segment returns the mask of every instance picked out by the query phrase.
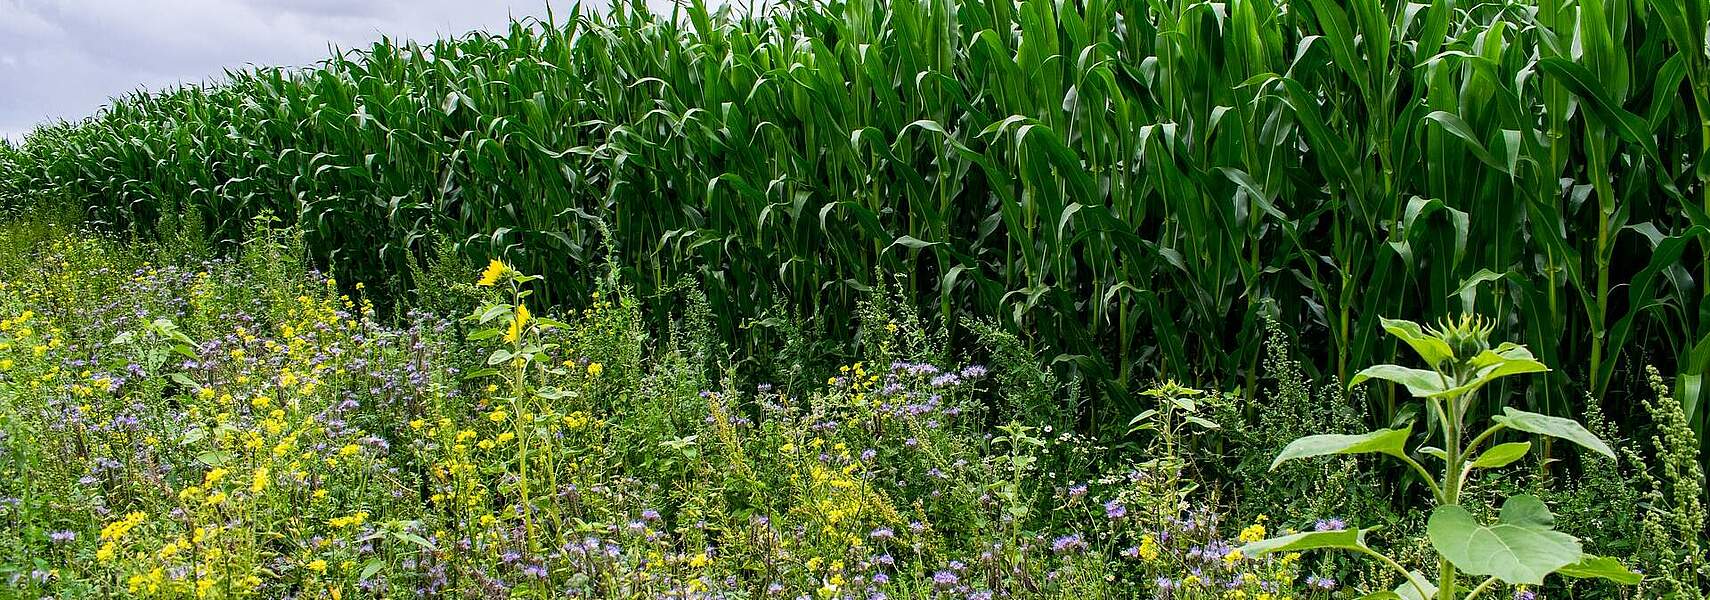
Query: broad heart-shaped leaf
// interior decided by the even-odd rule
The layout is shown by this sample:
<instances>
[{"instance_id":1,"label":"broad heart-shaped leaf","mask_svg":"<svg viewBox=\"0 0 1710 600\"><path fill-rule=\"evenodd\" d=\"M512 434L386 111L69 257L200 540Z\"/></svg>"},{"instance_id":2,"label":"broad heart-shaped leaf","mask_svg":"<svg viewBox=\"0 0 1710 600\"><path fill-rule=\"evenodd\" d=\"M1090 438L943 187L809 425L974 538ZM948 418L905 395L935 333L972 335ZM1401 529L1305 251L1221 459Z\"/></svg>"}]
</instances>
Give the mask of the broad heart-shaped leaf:
<instances>
[{"instance_id":1,"label":"broad heart-shaped leaf","mask_svg":"<svg viewBox=\"0 0 1710 600\"><path fill-rule=\"evenodd\" d=\"M1433 371L1403 367L1398 365L1383 364L1369 367L1357 373L1350 380L1349 385L1350 389L1370 379L1380 379L1404 385L1414 396L1424 398L1441 394L1446 388L1447 378Z\"/></svg>"},{"instance_id":2,"label":"broad heart-shaped leaf","mask_svg":"<svg viewBox=\"0 0 1710 600\"><path fill-rule=\"evenodd\" d=\"M1606 579L1624 585L1636 585L1642 580L1643 576L1628 569L1618 561L1612 558L1584 554L1580 561L1558 569L1557 573L1564 576L1584 579L1597 578Z\"/></svg>"},{"instance_id":3,"label":"broad heart-shaped leaf","mask_svg":"<svg viewBox=\"0 0 1710 600\"><path fill-rule=\"evenodd\" d=\"M1344 529L1346 530L1304 532L1257 541L1246 544L1239 549L1243 556L1256 557L1275 552L1293 552L1317 549L1340 549L1357 550L1366 548L1364 540L1366 533L1372 529Z\"/></svg>"},{"instance_id":4,"label":"broad heart-shaped leaf","mask_svg":"<svg viewBox=\"0 0 1710 600\"><path fill-rule=\"evenodd\" d=\"M1613 459L1617 457L1609 446L1574 420L1529 412L1509 407L1504 407L1505 414L1493 417L1494 421L1516 430L1568 440Z\"/></svg>"},{"instance_id":5,"label":"broad heart-shaped leaf","mask_svg":"<svg viewBox=\"0 0 1710 600\"><path fill-rule=\"evenodd\" d=\"M1453 358L1453 351L1448 343L1437 337L1425 333L1419 324L1406 320L1382 318L1380 322L1385 331L1407 343L1424 361L1428 365L1437 366Z\"/></svg>"},{"instance_id":6,"label":"broad heart-shaped leaf","mask_svg":"<svg viewBox=\"0 0 1710 600\"><path fill-rule=\"evenodd\" d=\"M1487 450L1472 462L1472 466L1478 468L1492 469L1508 465L1525 456L1531 446L1531 442L1514 442L1497 445Z\"/></svg>"},{"instance_id":7,"label":"broad heart-shaped leaf","mask_svg":"<svg viewBox=\"0 0 1710 600\"><path fill-rule=\"evenodd\" d=\"M1546 575L1582 559L1582 549L1574 536L1552 530L1553 516L1541 500L1529 495L1510 497L1502 507L1498 523L1490 526L1480 524L1470 512L1458 505L1442 505L1433 510L1427 525L1427 533L1434 548L1457 567L1471 575L1492 576L1510 584L1541 585Z\"/></svg>"},{"instance_id":8,"label":"broad heart-shaped leaf","mask_svg":"<svg viewBox=\"0 0 1710 600\"><path fill-rule=\"evenodd\" d=\"M1364 434L1355 435L1337 434L1325 434L1309 436L1297 439L1286 446L1273 462L1271 470L1287 460L1335 454L1383 453L1399 457L1405 457L1404 445L1410 434L1410 429L1382 429Z\"/></svg>"}]
</instances>

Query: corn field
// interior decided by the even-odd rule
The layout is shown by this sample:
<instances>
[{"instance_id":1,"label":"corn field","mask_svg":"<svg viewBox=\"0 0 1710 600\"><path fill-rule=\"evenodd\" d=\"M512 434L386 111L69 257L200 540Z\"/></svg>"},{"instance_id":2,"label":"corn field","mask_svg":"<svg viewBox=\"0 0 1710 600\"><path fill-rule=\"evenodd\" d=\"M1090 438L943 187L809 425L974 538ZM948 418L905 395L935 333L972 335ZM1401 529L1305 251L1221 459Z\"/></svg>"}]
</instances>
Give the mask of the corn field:
<instances>
[{"instance_id":1,"label":"corn field","mask_svg":"<svg viewBox=\"0 0 1710 600\"><path fill-rule=\"evenodd\" d=\"M831 340L850 340L846 315L875 287L899 279L924 313L959 328L962 317L992 319L1026 335L1059 371L1082 375L1099 390L1079 413L1094 424L1126 422L1129 387L1160 377L1255 389L1265 314L1279 318L1325 375L1341 377L1394 351L1376 323L1381 316L1432 319L1469 310L1497 317L1500 337L1524 342L1557 370L1526 391L1530 409L1574 417L1591 396L1622 417L1648 363L1666 370L1702 439L1710 400L1710 228L1710 61L1706 52L1707 0L1463 2L1343 0L854 0L714 10L698 2L659 16L638 5L572 12L422 45L386 40L308 68L234 70L213 84L124 96L90 119L43 127L0 155L0 195L15 205L51 190L112 227L157 236L179 215L198 214L215 239L235 239L263 211L296 219L318 258L348 281L397 282L443 238L472 261L499 256L554 283L550 298L577 304L610 263L641 296L665 303L683 281L705 290L727 340L756 353L775 343L778 316L802 319ZM1369 398L1381 421L1409 410L1394 394Z\"/></svg>"}]
</instances>

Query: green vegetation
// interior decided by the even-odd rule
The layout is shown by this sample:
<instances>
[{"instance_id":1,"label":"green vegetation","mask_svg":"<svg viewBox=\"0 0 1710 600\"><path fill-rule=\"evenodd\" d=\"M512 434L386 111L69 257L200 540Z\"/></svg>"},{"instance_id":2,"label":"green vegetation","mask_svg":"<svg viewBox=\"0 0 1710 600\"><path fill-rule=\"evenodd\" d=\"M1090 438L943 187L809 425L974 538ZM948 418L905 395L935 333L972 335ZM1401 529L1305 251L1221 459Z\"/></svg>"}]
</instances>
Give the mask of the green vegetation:
<instances>
[{"instance_id":1,"label":"green vegetation","mask_svg":"<svg viewBox=\"0 0 1710 600\"><path fill-rule=\"evenodd\" d=\"M1710 365L1705 216L1710 72L1702 34L1706 2L1530 3L1267 2L971 2L786 3L752 15L693 4L668 18L626 5L420 45L385 41L306 70L264 69L229 73L219 85L126 96L89 121L40 128L4 160L2 194L16 198L48 190L88 206L90 219L154 236L182 215L200 215L214 240L239 239L250 217L268 210L300 222L315 256L345 277L397 289L440 238L476 262L498 256L548 278L544 296L574 303L594 287L596 267L612 259L645 302L659 307L686 280L704 288L724 338L762 359L783 342L775 319L795 315L828 340L849 340L846 314L889 274L906 274L912 300L946 323L978 315L1025 333L1045 359L1096 384L1097 407L1135 408L1126 388L1155 375L1254 388L1264 313L1274 315L1315 349L1307 368L1344 378L1392 350L1379 333L1379 317L1431 320L1456 311L1490 315L1500 337L1525 343L1556 369L1521 403L1534 412L1569 414L1583 394L1644 395L1641 360L1667 368L1702 444L1706 414L1701 376ZM1394 419L1405 403L1391 390L1371 397L1380 424Z\"/></svg>"},{"instance_id":2,"label":"green vegetation","mask_svg":"<svg viewBox=\"0 0 1710 600\"><path fill-rule=\"evenodd\" d=\"M236 70L207 85L129 94L88 119L44 125L0 154L0 338L0 595L601 597L1198 598L1705 598L1710 576L1703 549L1710 402L1710 0L1572 1L857 0L741 9L690 2L663 16L626 3L420 44L385 40L309 67ZM1384 365L1406 345L1423 365Z\"/></svg>"},{"instance_id":3,"label":"green vegetation","mask_svg":"<svg viewBox=\"0 0 1710 600\"><path fill-rule=\"evenodd\" d=\"M1408 321L1384 320L1384 329L1410 346L1431 369L1425 370L1390 364L1369 367L1354 376L1351 386L1375 378L1399 384L1427 403L1430 429L1441 436L1443 445L1418 448L1416 452L1445 462L1441 475L1434 475L1410 455L1406 447L1412 426L1357 435L1321 434L1292 441L1273 462L1273 467L1288 460L1326 455L1381 453L1400 459L1422 477L1436 505L1428 522L1428 538L1439 555L1438 584L1367 547L1363 530L1301 533L1247 544L1242 551L1255 556L1282 551L1327 548L1349 549L1376 557L1403 577L1396 598L1410 587L1413 598L1461 599L1456 572L1488 577L1465 594L1468 600L1479 596L1497 583L1542 585L1545 576L1554 573L1580 578L1600 577L1627 584L1637 584L1643 579L1617 562L1584 553L1576 537L1552 530L1554 516L1539 498L1529 495L1512 496L1503 504L1499 523L1487 527L1460 504L1462 491L1475 473L1511 465L1531 451L1531 441L1496 444L1479 454L1480 446L1505 429L1567 440L1614 459L1614 451L1576 421L1507 408L1494 424L1469 440L1465 415L1475 406L1480 389L1502 377L1549 371L1523 346L1508 343L1490 347L1491 324L1479 319L1465 318L1429 329Z\"/></svg>"}]
</instances>

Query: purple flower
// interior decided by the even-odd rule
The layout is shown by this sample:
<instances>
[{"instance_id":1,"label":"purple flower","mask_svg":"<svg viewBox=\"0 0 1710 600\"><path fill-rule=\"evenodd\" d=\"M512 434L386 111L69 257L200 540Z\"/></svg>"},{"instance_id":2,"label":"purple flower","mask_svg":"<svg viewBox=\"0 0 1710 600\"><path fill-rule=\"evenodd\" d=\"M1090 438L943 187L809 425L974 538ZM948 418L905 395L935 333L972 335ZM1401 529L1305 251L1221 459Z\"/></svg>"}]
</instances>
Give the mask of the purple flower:
<instances>
[{"instance_id":1,"label":"purple flower","mask_svg":"<svg viewBox=\"0 0 1710 600\"><path fill-rule=\"evenodd\" d=\"M874 530L869 534L869 538L876 540L888 540L894 538L894 531L888 527L881 527Z\"/></svg>"},{"instance_id":2,"label":"purple flower","mask_svg":"<svg viewBox=\"0 0 1710 600\"><path fill-rule=\"evenodd\" d=\"M1344 521L1335 517L1327 519L1319 519L1315 525L1315 530L1319 532L1333 531L1337 531L1345 529L1346 525Z\"/></svg>"},{"instance_id":3,"label":"purple flower","mask_svg":"<svg viewBox=\"0 0 1710 600\"><path fill-rule=\"evenodd\" d=\"M1087 545L1078 533L1074 533L1058 537L1053 540L1052 547L1053 552L1061 554L1085 549Z\"/></svg>"},{"instance_id":4,"label":"purple flower","mask_svg":"<svg viewBox=\"0 0 1710 600\"><path fill-rule=\"evenodd\" d=\"M948 587L956 585L959 581L959 577L954 573L948 570L939 570L933 576L933 580L935 584L941 587Z\"/></svg>"},{"instance_id":5,"label":"purple flower","mask_svg":"<svg viewBox=\"0 0 1710 600\"><path fill-rule=\"evenodd\" d=\"M1113 499L1104 504L1105 511L1108 518L1113 520L1125 517L1127 513L1126 508L1120 501Z\"/></svg>"},{"instance_id":6,"label":"purple flower","mask_svg":"<svg viewBox=\"0 0 1710 600\"><path fill-rule=\"evenodd\" d=\"M76 532L65 530L52 532L49 537L54 543L59 544L67 543L75 540L77 536Z\"/></svg>"}]
</instances>

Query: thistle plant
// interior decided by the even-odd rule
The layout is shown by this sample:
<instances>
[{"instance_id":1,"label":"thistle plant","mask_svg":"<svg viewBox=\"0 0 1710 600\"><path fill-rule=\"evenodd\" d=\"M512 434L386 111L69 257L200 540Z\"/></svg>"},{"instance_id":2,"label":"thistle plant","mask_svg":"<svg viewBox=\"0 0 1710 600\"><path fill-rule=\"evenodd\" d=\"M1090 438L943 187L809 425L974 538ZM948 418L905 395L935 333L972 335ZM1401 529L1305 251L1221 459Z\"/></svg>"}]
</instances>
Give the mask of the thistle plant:
<instances>
[{"instance_id":1,"label":"thistle plant","mask_svg":"<svg viewBox=\"0 0 1710 600\"><path fill-rule=\"evenodd\" d=\"M1383 319L1382 328L1411 347L1429 369L1383 364L1368 367L1349 380L1350 387L1375 379L1399 384L1425 403L1438 445L1424 445L1408 450L1412 424L1358 435L1327 434L1303 437L1290 443L1273 461L1272 469L1289 460L1327 455L1377 453L1393 456L1419 475L1429 489L1433 506L1426 533L1439 558L1436 581L1367 546L1365 538L1372 528L1298 533L1249 543L1240 550L1249 556L1314 549L1343 549L1371 556L1400 574L1404 581L1396 590L1376 593L1366 598L1457 599L1474 600L1500 584L1540 585L1549 573L1578 578L1600 578L1631 585L1641 578L1614 560L1584 553L1577 538L1552 528L1554 516L1537 496L1517 495L1504 501L1495 524L1484 523L1460 503L1462 491L1477 473L1515 463L1531 450L1531 441L1496 442L1498 435L1508 430L1563 439L1612 458L1613 450L1576 421L1506 407L1476 436L1466 416L1480 400L1479 392L1494 380L1514 375L1549 371L1526 347L1512 343L1489 346L1494 324L1482 318L1466 316L1427 328L1410 321ZM1484 578L1461 594L1460 574ZM1414 455L1440 460L1442 468L1434 473Z\"/></svg>"}]
</instances>

